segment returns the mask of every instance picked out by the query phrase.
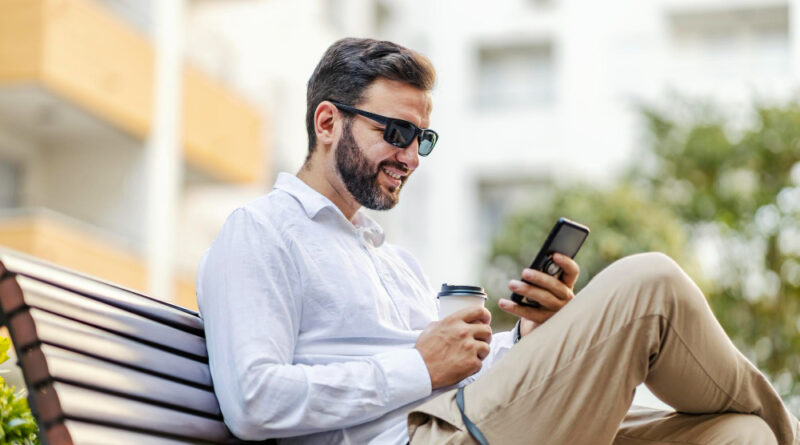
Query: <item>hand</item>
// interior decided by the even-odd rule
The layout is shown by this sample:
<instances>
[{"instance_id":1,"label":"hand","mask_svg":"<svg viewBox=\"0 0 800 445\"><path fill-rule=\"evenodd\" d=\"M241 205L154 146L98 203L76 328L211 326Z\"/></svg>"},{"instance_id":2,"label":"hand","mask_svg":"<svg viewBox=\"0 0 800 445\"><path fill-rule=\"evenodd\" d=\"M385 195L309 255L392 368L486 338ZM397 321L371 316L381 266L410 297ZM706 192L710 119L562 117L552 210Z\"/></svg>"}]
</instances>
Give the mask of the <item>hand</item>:
<instances>
[{"instance_id":1,"label":"hand","mask_svg":"<svg viewBox=\"0 0 800 445\"><path fill-rule=\"evenodd\" d=\"M510 280L509 289L527 299L541 304L542 308L535 308L527 306L522 306L508 299L501 299L498 304L501 309L521 318L520 331L521 336L526 335L538 325L545 322L574 298L573 287L579 275L579 266L573 259L565 255L555 253L552 260L562 268L563 272L560 280L542 272L527 268L523 270L522 278L531 284L517 280Z\"/></svg>"},{"instance_id":2,"label":"hand","mask_svg":"<svg viewBox=\"0 0 800 445\"><path fill-rule=\"evenodd\" d=\"M419 351L428 369L433 389L454 384L475 373L481 369L483 359L489 354L492 331L489 325L491 318L491 313L484 307L475 307L460 310L437 322L430 323L420 335L415 345Z\"/></svg>"}]
</instances>

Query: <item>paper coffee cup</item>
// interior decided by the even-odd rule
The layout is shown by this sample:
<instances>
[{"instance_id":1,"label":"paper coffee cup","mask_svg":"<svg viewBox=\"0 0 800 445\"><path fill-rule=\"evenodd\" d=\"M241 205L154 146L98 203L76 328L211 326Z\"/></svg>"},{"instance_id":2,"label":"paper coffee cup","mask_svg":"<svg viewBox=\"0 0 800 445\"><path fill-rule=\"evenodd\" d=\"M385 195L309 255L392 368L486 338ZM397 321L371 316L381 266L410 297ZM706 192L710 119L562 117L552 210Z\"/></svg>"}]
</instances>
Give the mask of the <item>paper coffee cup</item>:
<instances>
[{"instance_id":1,"label":"paper coffee cup","mask_svg":"<svg viewBox=\"0 0 800 445\"><path fill-rule=\"evenodd\" d=\"M439 304L439 318L442 319L459 310L470 307L483 307L488 297L483 288L477 286L459 285L451 285L444 282L437 297Z\"/></svg>"}]
</instances>

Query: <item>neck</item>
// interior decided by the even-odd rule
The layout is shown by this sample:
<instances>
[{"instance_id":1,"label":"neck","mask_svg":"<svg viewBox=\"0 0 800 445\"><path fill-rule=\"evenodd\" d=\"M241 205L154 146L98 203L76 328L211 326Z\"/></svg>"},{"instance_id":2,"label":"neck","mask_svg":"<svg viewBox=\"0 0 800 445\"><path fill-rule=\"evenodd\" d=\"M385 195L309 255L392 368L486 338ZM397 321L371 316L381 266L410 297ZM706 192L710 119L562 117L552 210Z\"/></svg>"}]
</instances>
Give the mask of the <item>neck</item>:
<instances>
[{"instance_id":1,"label":"neck","mask_svg":"<svg viewBox=\"0 0 800 445\"><path fill-rule=\"evenodd\" d=\"M313 162L313 159L309 159L298 172L296 176L310 187L329 199L330 201L334 203L348 220L352 222L356 213L361 206L357 203L339 177L334 168L322 170L318 167L325 164L322 162Z\"/></svg>"}]
</instances>

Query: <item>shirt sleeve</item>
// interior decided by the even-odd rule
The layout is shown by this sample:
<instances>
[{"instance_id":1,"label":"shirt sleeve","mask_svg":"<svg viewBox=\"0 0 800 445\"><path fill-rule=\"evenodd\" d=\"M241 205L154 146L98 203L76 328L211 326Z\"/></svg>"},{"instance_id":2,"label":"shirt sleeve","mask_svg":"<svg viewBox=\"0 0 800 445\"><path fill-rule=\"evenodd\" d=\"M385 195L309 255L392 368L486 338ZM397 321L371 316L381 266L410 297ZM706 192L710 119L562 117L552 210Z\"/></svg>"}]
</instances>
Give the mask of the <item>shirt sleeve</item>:
<instances>
[{"instance_id":1,"label":"shirt sleeve","mask_svg":"<svg viewBox=\"0 0 800 445\"><path fill-rule=\"evenodd\" d=\"M210 367L216 393L226 424L238 438L252 440L302 435L356 425L379 417L392 410L431 394L430 376L419 352L413 348L405 348L347 362L308 366L293 363L293 353L298 336L302 312L302 278L279 232L267 221L262 221L246 207L232 213L205 256L198 273L197 296L205 327Z\"/></svg>"}]
</instances>

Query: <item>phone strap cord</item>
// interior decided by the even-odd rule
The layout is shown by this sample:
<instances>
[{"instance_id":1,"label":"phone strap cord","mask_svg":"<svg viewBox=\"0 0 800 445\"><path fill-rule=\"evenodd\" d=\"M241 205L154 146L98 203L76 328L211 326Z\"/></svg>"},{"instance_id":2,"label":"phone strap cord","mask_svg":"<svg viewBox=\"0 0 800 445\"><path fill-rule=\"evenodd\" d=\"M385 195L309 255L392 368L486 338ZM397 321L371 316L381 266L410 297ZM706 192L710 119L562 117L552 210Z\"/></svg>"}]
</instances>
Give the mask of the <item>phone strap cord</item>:
<instances>
[{"instance_id":1,"label":"phone strap cord","mask_svg":"<svg viewBox=\"0 0 800 445\"><path fill-rule=\"evenodd\" d=\"M456 398L456 402L461 414L462 420L470 435L481 445L489 445L489 443L479 429L468 417L465 412L464 405L464 386L457 389Z\"/></svg>"}]
</instances>

